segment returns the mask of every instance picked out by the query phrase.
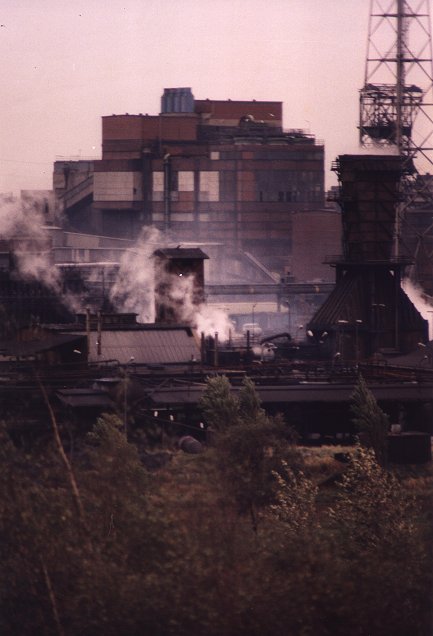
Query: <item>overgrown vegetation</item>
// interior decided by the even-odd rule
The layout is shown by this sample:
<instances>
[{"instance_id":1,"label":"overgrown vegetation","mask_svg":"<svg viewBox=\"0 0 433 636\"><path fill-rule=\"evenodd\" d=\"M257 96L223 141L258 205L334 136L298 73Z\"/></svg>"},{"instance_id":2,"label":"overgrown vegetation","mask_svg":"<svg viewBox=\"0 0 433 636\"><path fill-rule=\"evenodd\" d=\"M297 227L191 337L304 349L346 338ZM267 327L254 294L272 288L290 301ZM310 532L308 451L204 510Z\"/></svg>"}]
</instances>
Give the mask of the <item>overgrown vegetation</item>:
<instances>
[{"instance_id":1,"label":"overgrown vegetation","mask_svg":"<svg viewBox=\"0 0 433 636\"><path fill-rule=\"evenodd\" d=\"M380 466L373 451L359 447L351 451L352 462L338 465L329 449L301 451L281 418L269 418L262 409L250 379L234 395L225 377L210 380L203 402L206 418L214 430L212 445L200 456L174 452L172 462L157 472L147 473L134 446L127 443L121 421L111 415L102 417L74 455L72 466L84 515L80 520L69 477L55 445L28 454L13 445L2 426L0 444L0 633L10 635L159 636L314 636L365 635L422 636L430 634L431 568L430 556L432 468L394 470Z\"/></svg>"},{"instance_id":2,"label":"overgrown vegetation","mask_svg":"<svg viewBox=\"0 0 433 636\"><path fill-rule=\"evenodd\" d=\"M353 422L355 426L361 434L361 439L367 447L372 447L377 461L381 466L386 466L388 459L387 437L389 430L389 419L379 406L373 394L369 389L365 380L361 374L351 398L351 409L353 417Z\"/></svg>"}]
</instances>

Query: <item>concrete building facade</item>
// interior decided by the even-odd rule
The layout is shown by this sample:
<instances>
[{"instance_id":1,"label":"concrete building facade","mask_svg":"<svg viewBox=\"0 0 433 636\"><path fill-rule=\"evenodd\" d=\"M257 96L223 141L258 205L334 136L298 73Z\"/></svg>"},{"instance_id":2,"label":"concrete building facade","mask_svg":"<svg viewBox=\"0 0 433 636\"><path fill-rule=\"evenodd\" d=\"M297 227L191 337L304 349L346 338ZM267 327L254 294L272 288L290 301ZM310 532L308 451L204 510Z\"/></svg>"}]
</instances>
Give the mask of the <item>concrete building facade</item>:
<instances>
[{"instance_id":1,"label":"concrete building facade","mask_svg":"<svg viewBox=\"0 0 433 636\"><path fill-rule=\"evenodd\" d=\"M272 271L280 273L288 269L292 245L294 214L324 211L324 146L311 135L299 130L283 130L282 102L269 101L195 100L189 88L165 89L161 102L161 113L157 115L111 115L102 118L102 159L91 162L56 162L54 172L55 189L71 230L128 238L135 238L143 225L154 226L179 243L214 243L220 245L220 253L227 256L242 252L251 254Z\"/></svg>"}]
</instances>

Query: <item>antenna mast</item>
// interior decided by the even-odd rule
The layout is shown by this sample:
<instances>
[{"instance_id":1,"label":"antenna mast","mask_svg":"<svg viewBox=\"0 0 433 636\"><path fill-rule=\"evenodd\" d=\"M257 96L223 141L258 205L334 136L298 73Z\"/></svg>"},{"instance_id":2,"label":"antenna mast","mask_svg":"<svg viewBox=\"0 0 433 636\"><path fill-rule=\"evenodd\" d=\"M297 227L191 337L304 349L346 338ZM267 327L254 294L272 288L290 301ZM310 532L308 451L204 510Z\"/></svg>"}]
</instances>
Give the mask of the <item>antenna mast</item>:
<instances>
[{"instance_id":1,"label":"antenna mast","mask_svg":"<svg viewBox=\"0 0 433 636\"><path fill-rule=\"evenodd\" d=\"M364 85L360 92L360 142L362 146L382 149L393 148L406 160L406 170L420 172L433 169L433 73L430 14L429 0L371 0L367 52Z\"/></svg>"},{"instance_id":2,"label":"antenna mast","mask_svg":"<svg viewBox=\"0 0 433 636\"><path fill-rule=\"evenodd\" d=\"M430 5L430 0L370 0L370 11L364 85L360 92L359 134L361 146L378 150L382 153L394 152L402 158L401 202L397 205L394 232L394 257L399 260L402 245L405 253L414 262L407 274L426 291L433 296L433 107L433 72Z\"/></svg>"}]
</instances>

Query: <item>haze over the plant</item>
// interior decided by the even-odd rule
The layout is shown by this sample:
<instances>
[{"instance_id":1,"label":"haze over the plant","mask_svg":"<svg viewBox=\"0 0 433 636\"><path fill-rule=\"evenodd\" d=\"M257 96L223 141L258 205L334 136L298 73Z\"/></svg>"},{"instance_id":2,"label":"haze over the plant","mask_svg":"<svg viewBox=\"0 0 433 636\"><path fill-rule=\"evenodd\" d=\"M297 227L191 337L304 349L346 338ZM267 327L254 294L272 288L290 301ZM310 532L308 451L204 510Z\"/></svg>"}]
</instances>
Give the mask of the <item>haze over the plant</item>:
<instances>
[{"instance_id":1,"label":"haze over the plant","mask_svg":"<svg viewBox=\"0 0 433 636\"><path fill-rule=\"evenodd\" d=\"M96 0L3 0L0 10L1 97L0 192L52 187L52 164L56 158L101 157L101 115L139 113L158 114L163 87L190 86L196 98L284 101L284 127L307 129L326 144L325 174L328 186L336 181L329 165L339 153L357 152L358 92L363 83L370 2L356 0L194 0Z\"/></svg>"}]
</instances>

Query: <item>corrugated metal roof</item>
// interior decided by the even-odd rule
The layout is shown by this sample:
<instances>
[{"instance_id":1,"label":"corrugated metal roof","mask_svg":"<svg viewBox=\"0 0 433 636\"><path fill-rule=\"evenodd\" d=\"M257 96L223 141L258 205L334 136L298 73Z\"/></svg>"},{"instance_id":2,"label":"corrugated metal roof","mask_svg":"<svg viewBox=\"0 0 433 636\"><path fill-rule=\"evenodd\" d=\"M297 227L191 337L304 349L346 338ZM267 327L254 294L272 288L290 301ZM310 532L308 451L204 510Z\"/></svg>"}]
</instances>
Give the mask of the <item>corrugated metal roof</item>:
<instances>
[{"instance_id":1,"label":"corrugated metal roof","mask_svg":"<svg viewBox=\"0 0 433 636\"><path fill-rule=\"evenodd\" d=\"M133 358L135 364L176 364L189 362L193 359L200 360L200 348L198 343L189 328L179 329L180 328L170 329L165 328L161 329L143 330L135 330L103 331L101 335L101 356L97 352L97 333L92 330L90 340L89 361L94 362L109 360L116 360L122 364L126 364Z\"/></svg>"}]
</instances>

